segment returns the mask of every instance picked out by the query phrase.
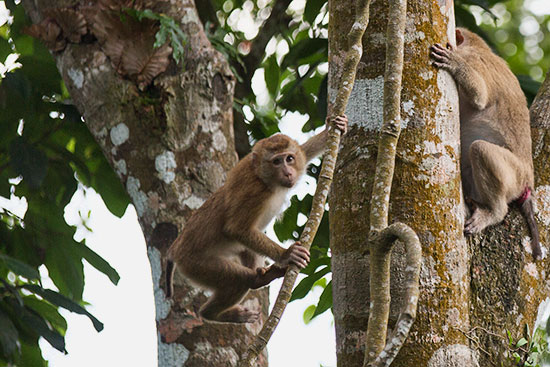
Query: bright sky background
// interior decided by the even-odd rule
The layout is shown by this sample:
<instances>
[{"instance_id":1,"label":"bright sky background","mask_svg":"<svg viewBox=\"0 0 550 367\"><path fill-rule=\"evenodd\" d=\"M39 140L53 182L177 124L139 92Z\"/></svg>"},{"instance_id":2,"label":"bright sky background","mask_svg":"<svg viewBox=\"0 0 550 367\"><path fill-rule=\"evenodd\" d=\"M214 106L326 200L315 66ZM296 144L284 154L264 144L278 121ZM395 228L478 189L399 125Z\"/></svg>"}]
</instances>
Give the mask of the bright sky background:
<instances>
[{"instance_id":1,"label":"bright sky background","mask_svg":"<svg viewBox=\"0 0 550 367\"><path fill-rule=\"evenodd\" d=\"M68 355L64 355L49 346L48 342L41 342L44 356L52 367L71 367L122 366L153 367L157 365L157 344L151 274L144 240L138 224L135 211L131 205L121 220L109 213L99 196L92 190L80 190L66 209L66 220L70 223L79 223L78 211L86 213L90 210L91 214L88 225L94 232L80 231L75 234L78 240L85 238L87 244L110 263L122 275L118 286L113 286L106 277L85 263L86 284L83 298L91 304L87 309L104 323L105 329L97 334L88 318L62 311L69 324L66 339ZM289 304L277 329L268 346L270 367L295 366L308 367L335 366L335 339L332 315L329 311L305 326L302 317L304 310L318 299L321 290L317 289L304 299ZM305 122L304 117L293 115L284 119L281 127L282 131L296 138L300 136L297 121ZM550 14L550 0L526 0L525 4L536 14ZM271 305L275 300L281 281L274 281L271 288ZM302 183L303 190L312 191L311 185ZM4 18L3 5L1 1L0 18ZM264 76L260 74L255 77L260 83ZM45 282L45 286L53 288L53 284ZM0 64L0 73L4 71Z\"/></svg>"}]
</instances>

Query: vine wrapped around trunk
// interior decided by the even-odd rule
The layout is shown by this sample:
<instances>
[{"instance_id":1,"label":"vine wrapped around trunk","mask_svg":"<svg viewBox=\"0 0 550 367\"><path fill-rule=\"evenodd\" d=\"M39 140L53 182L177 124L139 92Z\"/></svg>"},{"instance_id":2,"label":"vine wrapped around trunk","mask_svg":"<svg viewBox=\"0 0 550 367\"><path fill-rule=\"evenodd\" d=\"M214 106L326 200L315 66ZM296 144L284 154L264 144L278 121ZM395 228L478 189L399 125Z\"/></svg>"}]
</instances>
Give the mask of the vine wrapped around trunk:
<instances>
[{"instance_id":1,"label":"vine wrapped around trunk","mask_svg":"<svg viewBox=\"0 0 550 367\"><path fill-rule=\"evenodd\" d=\"M421 259L421 246L417 235L411 228L401 223L396 223L388 227L389 201L395 165L396 149L401 129L401 85L403 68L405 24L406 20L407 0L395 0L390 2L386 39L386 65L384 83L384 104L383 109L384 119L379 143L375 177L373 187L370 217L371 229L369 235L370 265L370 286L371 304L367 332L364 366L389 366L399 351L416 317L416 311L419 294L419 278ZM406 284L406 302L395 326L392 336L386 345L386 338L390 307L390 271L391 249L397 239L405 243L407 253Z\"/></svg>"}]
</instances>

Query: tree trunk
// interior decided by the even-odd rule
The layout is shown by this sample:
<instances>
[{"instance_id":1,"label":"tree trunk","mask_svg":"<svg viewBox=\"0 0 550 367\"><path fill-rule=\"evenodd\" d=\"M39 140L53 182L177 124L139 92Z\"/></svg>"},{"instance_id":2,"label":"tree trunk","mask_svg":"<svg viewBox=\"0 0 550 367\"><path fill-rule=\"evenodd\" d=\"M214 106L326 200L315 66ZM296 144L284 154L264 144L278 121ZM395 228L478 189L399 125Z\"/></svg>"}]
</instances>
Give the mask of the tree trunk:
<instances>
[{"instance_id":1,"label":"tree trunk","mask_svg":"<svg viewBox=\"0 0 550 367\"><path fill-rule=\"evenodd\" d=\"M468 305L468 246L462 235L463 211L458 160L460 150L457 93L451 77L430 66L428 48L435 42L446 42L447 26L451 35L454 29L452 4L438 5L437 1L409 0L405 42L405 63L401 103L404 122L401 137L398 144L394 183L391 194L390 223L400 221L412 227L420 238L423 250L423 263L420 279L421 289L417 317L407 341L392 366L451 365L444 362L427 363L444 349L447 361L463 362L460 366L473 366L468 340L458 329L469 328ZM366 239L370 229L369 208L377 153L378 137L382 121L382 103L387 7L384 1L374 1L371 7L371 20L364 42L364 51L348 112L351 130L344 139L330 203L334 310L336 330L338 366L362 366L364 351L363 341L368 319L369 299L369 267ZM346 40L341 37L351 25L353 8L338 2L331 2L331 28L329 32L329 63L339 59L338 51ZM391 328L403 303L404 250L401 244L393 250L390 323ZM333 67L329 86L339 77Z\"/></svg>"},{"instance_id":2,"label":"tree trunk","mask_svg":"<svg viewBox=\"0 0 550 367\"><path fill-rule=\"evenodd\" d=\"M83 116L87 125L125 186L136 209L145 238L152 271L158 333L159 366L235 366L239 357L261 325L261 321L251 325L210 324L202 323L197 316L198 307L207 299L204 292L191 286L177 273L175 279L176 290L173 301L166 299L164 288L164 255L167 248L181 230L192 211L200 206L208 196L224 182L226 173L236 162L232 124L234 79L223 56L213 49L204 32L192 0L155 2L153 12L170 16L178 22L187 37L183 66L172 61L167 70L155 78L151 85L139 88L135 81L118 73L104 46L98 41L87 11L87 2L40 0L23 0L25 9L35 24L52 15L52 10L68 6L86 17L88 32L95 36L77 43L68 43L64 49L54 54L58 67L71 94L72 100ZM252 293L246 301L250 306L261 307L265 315L267 311L267 290ZM265 354L259 359L258 366L266 366Z\"/></svg>"},{"instance_id":3,"label":"tree trunk","mask_svg":"<svg viewBox=\"0 0 550 367\"><path fill-rule=\"evenodd\" d=\"M517 341L527 323L532 331L539 304L550 292L547 258L535 264L528 250L530 241L526 224L518 210L512 207L504 222L466 240L462 233L464 221L459 164L460 154L457 94L455 84L446 72L436 70L429 62L429 45L454 41L454 16L451 3L432 0L409 0L405 42L405 62L401 109L406 122L398 144L395 176L390 205L390 223L399 220L411 226L419 235L423 250L423 263L420 280L421 289L417 317L407 341L392 366L490 366L511 365L507 329ZM374 1L371 8L371 20L364 43L363 58L347 112L350 120L350 131L344 139L330 200L333 289L338 365L348 367L361 366L363 359L363 343L369 308L369 267L365 238L370 228L368 215L378 136L382 119L382 101L385 33L387 6L381 1ZM536 184L548 183L550 143L547 133L550 107L548 92L540 95L533 107L533 134ZM331 28L329 34L329 63L337 62L353 12L353 7L333 1L331 5ZM394 323L401 304L403 277L403 250L398 247L393 253L390 328ZM539 223L543 245L548 235L550 194L549 186L539 186L536 191ZM330 86L335 85L338 75L334 67L330 74Z\"/></svg>"}]
</instances>

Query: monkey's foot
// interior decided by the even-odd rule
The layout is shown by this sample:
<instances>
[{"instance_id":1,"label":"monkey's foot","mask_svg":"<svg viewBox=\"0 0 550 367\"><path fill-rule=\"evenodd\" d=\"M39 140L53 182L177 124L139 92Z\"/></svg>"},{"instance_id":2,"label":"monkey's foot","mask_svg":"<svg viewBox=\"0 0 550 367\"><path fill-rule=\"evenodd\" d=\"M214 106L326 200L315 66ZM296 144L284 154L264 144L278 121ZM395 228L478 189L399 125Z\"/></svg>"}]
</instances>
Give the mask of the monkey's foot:
<instances>
[{"instance_id":1,"label":"monkey's foot","mask_svg":"<svg viewBox=\"0 0 550 367\"><path fill-rule=\"evenodd\" d=\"M257 289L262 287L268 284L275 279L279 278L284 276L286 272L287 267L282 267L274 264L269 267L262 267L256 269L257 274L254 283L251 287L253 289Z\"/></svg>"},{"instance_id":2,"label":"monkey's foot","mask_svg":"<svg viewBox=\"0 0 550 367\"><path fill-rule=\"evenodd\" d=\"M479 233L485 228L495 223L496 223L494 215L490 211L476 207L472 215L465 223L464 233L469 234Z\"/></svg>"},{"instance_id":3,"label":"monkey's foot","mask_svg":"<svg viewBox=\"0 0 550 367\"><path fill-rule=\"evenodd\" d=\"M252 310L246 307L238 305L231 308L221 313L214 321L222 322L237 323L254 323L260 319L260 312Z\"/></svg>"}]
</instances>

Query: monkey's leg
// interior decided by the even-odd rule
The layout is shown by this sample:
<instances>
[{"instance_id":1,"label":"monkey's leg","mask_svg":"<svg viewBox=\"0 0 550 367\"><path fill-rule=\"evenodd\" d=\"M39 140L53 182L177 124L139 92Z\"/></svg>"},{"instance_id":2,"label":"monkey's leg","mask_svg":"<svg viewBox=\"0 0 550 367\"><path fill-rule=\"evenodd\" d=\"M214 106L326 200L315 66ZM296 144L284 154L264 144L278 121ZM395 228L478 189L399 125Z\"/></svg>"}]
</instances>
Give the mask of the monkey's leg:
<instances>
[{"instance_id":1,"label":"monkey's leg","mask_svg":"<svg viewBox=\"0 0 550 367\"><path fill-rule=\"evenodd\" d=\"M185 273L192 279L194 279L201 284L214 291L214 293L206 303L201 307L200 313L203 318L214 321L239 323L252 322L256 321L259 317L259 312L237 304L241 301L248 291L255 283L257 276L256 270L244 266L237 260L235 261L221 256L211 257L199 263L189 264L185 267Z\"/></svg>"},{"instance_id":2,"label":"monkey's leg","mask_svg":"<svg viewBox=\"0 0 550 367\"><path fill-rule=\"evenodd\" d=\"M213 321L221 322L242 323L251 323L257 321L260 316L260 312L237 304L241 301L248 292L248 288L242 288L238 289L234 288L222 289L216 290L209 300L201 307L200 313L203 318Z\"/></svg>"},{"instance_id":3,"label":"monkey's leg","mask_svg":"<svg viewBox=\"0 0 550 367\"><path fill-rule=\"evenodd\" d=\"M507 204L516 197L520 195L525 183L521 181L524 179L522 174L523 168L518 159L510 150L482 140L476 140L471 145L469 151L469 157L472 167L472 174L475 187L475 191L478 196L474 200L479 203L472 215L465 223L465 233L474 233L479 232L488 226L498 223L503 220L508 210Z\"/></svg>"}]
</instances>

